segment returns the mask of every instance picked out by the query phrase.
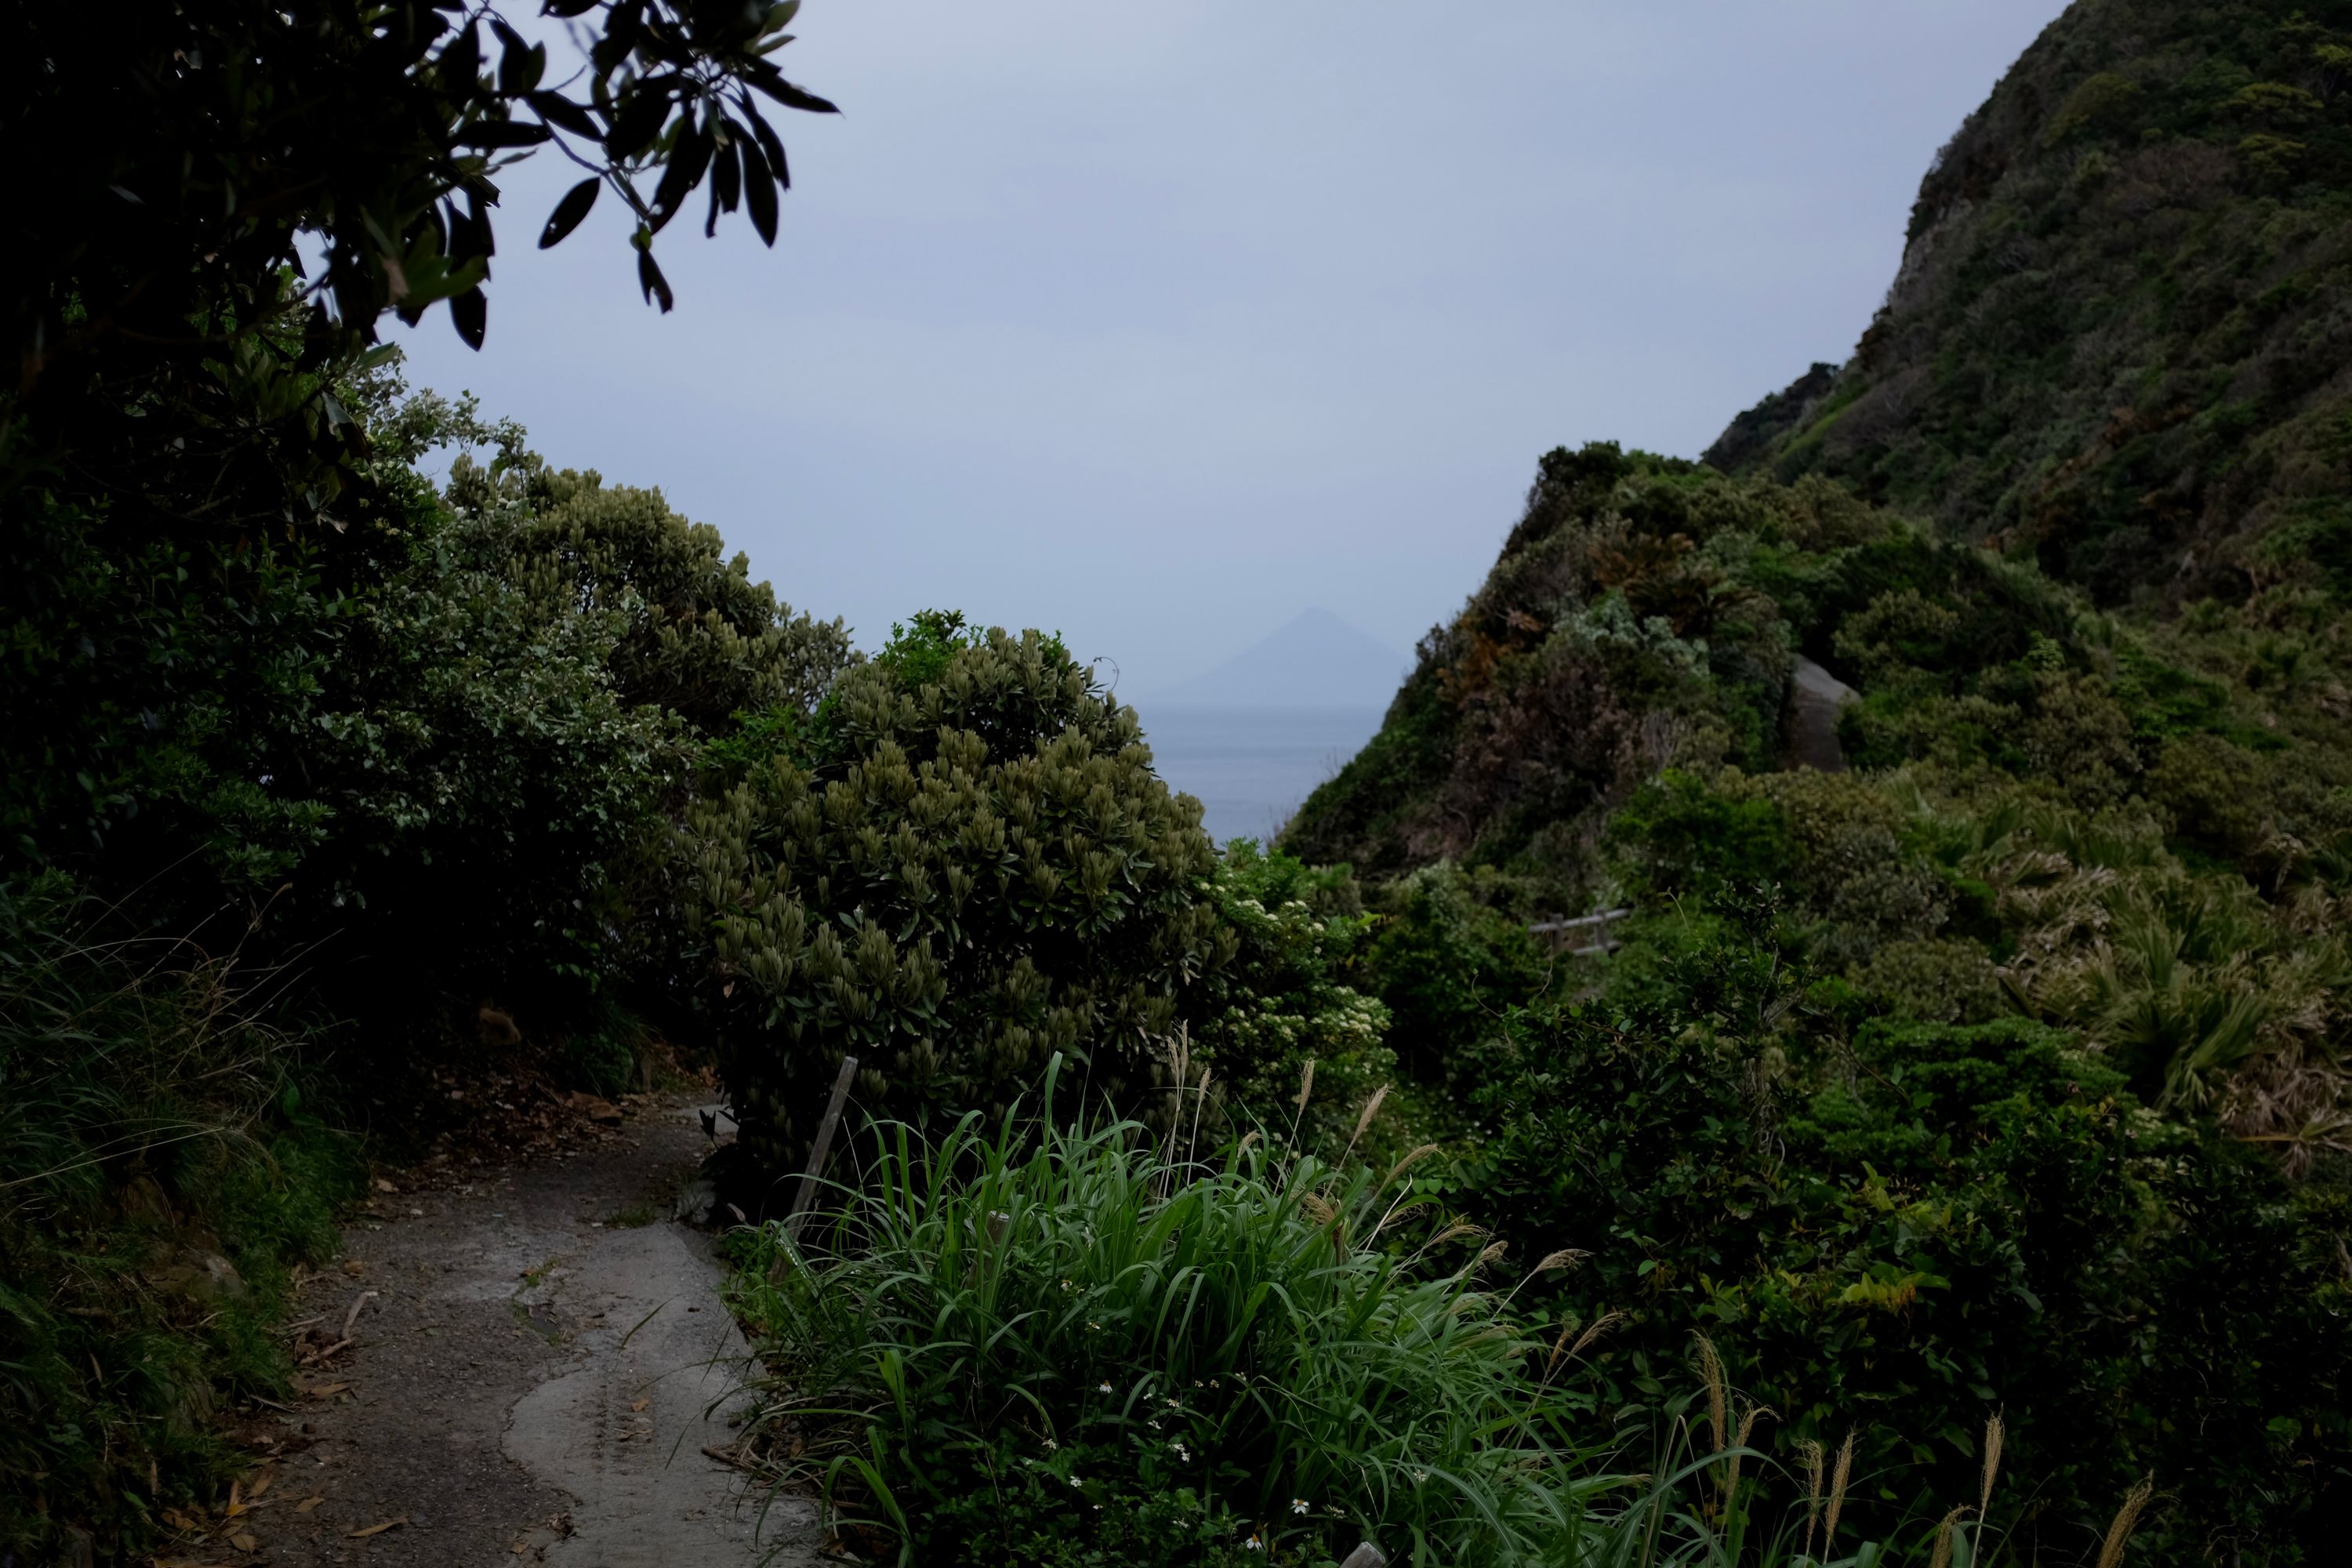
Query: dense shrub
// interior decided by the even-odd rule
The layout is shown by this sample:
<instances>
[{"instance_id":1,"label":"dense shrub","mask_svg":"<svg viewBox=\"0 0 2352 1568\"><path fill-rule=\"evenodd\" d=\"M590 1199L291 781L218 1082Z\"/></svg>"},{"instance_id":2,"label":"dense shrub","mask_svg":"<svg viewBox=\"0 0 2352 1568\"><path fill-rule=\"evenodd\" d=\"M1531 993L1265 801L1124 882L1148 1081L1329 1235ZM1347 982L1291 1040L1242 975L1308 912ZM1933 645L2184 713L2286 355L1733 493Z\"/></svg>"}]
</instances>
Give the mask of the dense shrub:
<instances>
[{"instance_id":1,"label":"dense shrub","mask_svg":"<svg viewBox=\"0 0 2352 1568\"><path fill-rule=\"evenodd\" d=\"M1391 1080L1396 1061L1387 1044L1391 1011L1368 992L1378 980L1366 964L1376 921L1362 912L1360 889L1345 869L1315 868L1239 838L1225 847L1211 887L1219 915L1218 952L1231 954L1213 965L1182 997L1191 1057L1212 1072L1212 1136L1222 1138L1239 1124L1256 1124L1278 1148L1287 1140L1328 1160L1344 1148L1353 1133L1358 1107ZM1297 1104L1310 1063L1312 1093Z\"/></svg>"},{"instance_id":2,"label":"dense shrub","mask_svg":"<svg viewBox=\"0 0 2352 1568\"><path fill-rule=\"evenodd\" d=\"M509 771L502 798L526 812L544 797L546 809L495 835L480 826L456 863L467 870L512 864L513 908L490 907L504 937L478 936L471 951L504 960L478 981L577 1013L583 989L620 990L672 1017L690 1014L693 972L708 962L706 945L687 939L688 875L675 850L675 829L713 753L751 727L802 724L853 658L844 626L793 611L737 556L726 558L717 531L677 515L656 491L606 484L597 473L551 469L525 448L512 426L482 426L467 405L451 410L428 395L401 409L402 426L446 442L454 433L497 445L497 458L485 466L461 455L453 466L440 531L461 571L418 591L445 602L462 585L496 603L508 620L504 635L542 668L509 681L538 728L516 712L512 739L471 750L475 767L499 763ZM560 680L608 717L601 728L564 722L576 710L530 690ZM561 984L533 987L514 942L533 936ZM552 872L575 880L531 898L535 879ZM409 908L446 910L437 889L406 900ZM476 658L499 645L485 637ZM468 691L478 710L492 705Z\"/></svg>"},{"instance_id":3,"label":"dense shrub","mask_svg":"<svg viewBox=\"0 0 2352 1568\"><path fill-rule=\"evenodd\" d=\"M263 537L244 549L207 538L129 537L104 513L26 485L0 507L1 727L10 737L9 763L0 778L0 860L13 875L63 864L112 889L140 887L159 918L182 919L206 910L221 894L247 897L276 886L318 839L328 808L300 789L280 787L268 763L271 740L315 702L348 597L320 548Z\"/></svg>"},{"instance_id":4,"label":"dense shrub","mask_svg":"<svg viewBox=\"0 0 2352 1568\"><path fill-rule=\"evenodd\" d=\"M2323 1562L2352 1484L2352 1427L2344 1415L2352 1350L2352 1287L2339 1267L2347 1218L2339 1197L2293 1192L2259 1154L2154 1115L2067 1036L2019 1019L1962 1026L1872 1020L1852 994L1811 970L1785 911L1766 900L1659 926L1603 997L1521 1017L1522 1074L1492 1092L1502 1133L1466 1164L1462 1201L1528 1247L1581 1247L1593 1255L1549 1300L1565 1317L1628 1310L1633 1317L1594 1353L1599 1409L1662 1399L1694 1330L1711 1335L1748 1394L1775 1412L1775 1439L1835 1442L1855 1428L1873 1484L1857 1509L1866 1530L1968 1493L1985 1418L2005 1409L2016 1472L2034 1478L1999 1519L2018 1554L2070 1557L2091 1548L2121 1491L2152 1469L2167 1501L2154 1526L2165 1552L2269 1563Z\"/></svg>"},{"instance_id":5,"label":"dense shrub","mask_svg":"<svg viewBox=\"0 0 2352 1568\"><path fill-rule=\"evenodd\" d=\"M626 577L662 552L714 553L684 521L662 514L637 526L635 555L599 578L565 564L541 506L519 479L501 494L461 462L458 505L445 501L413 465L444 441L496 439L514 451L518 474L536 472L515 431L425 397L397 407L395 388L374 383L346 395L375 417L380 440L364 471L376 509L348 545L251 536L232 550L158 538L133 551L99 520L54 508L33 526L10 508L9 657L5 717L26 746L5 774L6 868L64 867L101 897L137 891L140 921L192 931L227 908L222 932L232 939L256 906L276 905L262 941L288 930L316 944L308 970L346 1005L392 971L410 996L456 994L561 964L581 969L601 946L593 907L650 841L666 805L687 784L688 731L657 705L664 670L720 664L708 650L656 636ZM838 635L793 620L770 601L741 619L766 622L743 646L746 691L803 690L839 663Z\"/></svg>"},{"instance_id":6,"label":"dense shrub","mask_svg":"<svg viewBox=\"0 0 2352 1568\"><path fill-rule=\"evenodd\" d=\"M845 629L840 621L819 622L780 603L769 584L751 581L747 556L726 557L719 531L675 513L657 490L607 485L596 471L553 470L511 444L487 469L463 456L453 466L447 495L460 512L502 516L512 574L547 614L565 613L614 622L618 635L607 666L623 700L675 713L702 735L726 734L740 713L810 712L850 658Z\"/></svg>"},{"instance_id":7,"label":"dense shrub","mask_svg":"<svg viewBox=\"0 0 2352 1568\"><path fill-rule=\"evenodd\" d=\"M2015 1013L2068 1028L2150 1106L2203 1118L2278 1151L2290 1170L2336 1169L2346 1087L2327 1045L2352 1005L2352 968L2328 916L2327 871L2314 864L2298 897L2274 905L2234 870L2206 862L2189 839L2168 841L2160 807L2082 814L2038 804L2016 788L1981 784L1954 794L1926 772L1882 776L1669 773L1637 793L1612 829L1626 882L1659 906L1773 887L1813 961L1894 1016L1952 1023Z\"/></svg>"},{"instance_id":8,"label":"dense shrub","mask_svg":"<svg viewBox=\"0 0 2352 1568\"><path fill-rule=\"evenodd\" d=\"M1131 1105L1162 1067L1184 985L1238 951L1208 889L1215 858L1192 799L1172 795L1154 773L1133 712L1109 700L1054 637L967 631L957 616L924 615L870 663L846 673L814 717L729 790L692 809L687 854L714 947L722 1069L743 1121L743 1147L779 1170L798 1162L843 1056L858 1057L861 1103L872 1114L1002 1110L1057 1050L1083 1061L1086 1092Z\"/></svg>"},{"instance_id":9,"label":"dense shrub","mask_svg":"<svg viewBox=\"0 0 2352 1568\"><path fill-rule=\"evenodd\" d=\"M304 780L325 813L319 839L295 871L297 903L325 929L345 928L349 951L326 956L361 965L353 984L373 987L387 964L406 970L422 990L450 994L498 987L541 966L584 966L600 946L596 908L624 861L637 854L688 778L688 735L671 715L625 700L609 668L621 642L615 618L550 602L525 585L509 518L428 511L413 541L409 561L386 584L352 605L320 698L268 765L268 779Z\"/></svg>"},{"instance_id":10,"label":"dense shrub","mask_svg":"<svg viewBox=\"0 0 2352 1568\"><path fill-rule=\"evenodd\" d=\"M1362 958L1363 984L1385 1003L1392 1020L1391 1040L1401 1066L1414 1080L1444 1090L1436 1099L1459 1112L1475 1103L1480 1081L1491 1068L1507 1005L1531 1000L1545 990L1558 965L1512 910L1496 907L1494 881L1442 862L1395 879L1377 894L1376 921Z\"/></svg>"},{"instance_id":11,"label":"dense shrub","mask_svg":"<svg viewBox=\"0 0 2352 1568\"><path fill-rule=\"evenodd\" d=\"M364 539L364 574L349 550L328 574L314 547L261 537L211 562L159 541L136 578L117 542L57 517L17 543L55 564L26 582L40 600L16 621L8 712L50 749L5 775L15 868L61 865L101 895L137 889L141 920L190 931L226 909L230 939L257 905L274 906L264 932L301 931L309 982L329 992L327 1005L406 1029L434 1005L492 991L556 999L670 957L646 932L673 929L666 826L692 786L698 739L744 709L806 712L849 658L842 627L797 616L720 553L715 531L676 515L652 492L604 486L597 476L551 471L523 447L520 429L376 378L346 393L372 419L375 446L364 471L379 510ZM417 468L430 450L453 444L497 450L488 466L459 457L446 497ZM382 1007L386 973L412 1006Z\"/></svg>"}]
</instances>

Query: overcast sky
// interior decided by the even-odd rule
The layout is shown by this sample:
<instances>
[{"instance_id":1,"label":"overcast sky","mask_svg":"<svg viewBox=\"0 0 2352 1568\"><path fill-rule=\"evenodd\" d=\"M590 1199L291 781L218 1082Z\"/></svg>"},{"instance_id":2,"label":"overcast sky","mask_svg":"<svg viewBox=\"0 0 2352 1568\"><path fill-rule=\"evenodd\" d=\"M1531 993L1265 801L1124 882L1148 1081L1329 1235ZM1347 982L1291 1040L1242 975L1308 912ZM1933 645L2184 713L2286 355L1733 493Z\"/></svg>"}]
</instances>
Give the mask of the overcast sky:
<instances>
[{"instance_id":1,"label":"overcast sky","mask_svg":"<svg viewBox=\"0 0 2352 1568\"><path fill-rule=\"evenodd\" d=\"M792 604L848 620L869 647L914 608L955 605L986 623L1061 629L1080 656L1114 658L1130 696L1185 679L1318 605L1403 649L1457 607L1487 570L1543 449L1598 438L1695 456L1735 413L1821 359L1843 358L1893 278L1910 199L1933 153L2061 5L2057 0L1480 0L1440 7L1310 0L1145 5L1102 0L807 0L786 73L844 105L843 117L778 116L795 175L772 253L738 219L705 242L697 205L663 236L659 253L679 300L667 318L640 303L617 203L552 253L530 248L544 213L577 173L548 155L509 174L487 349L466 352L439 311L404 342L412 384L479 392L488 411L520 418L550 459L660 489L687 514L717 524Z\"/></svg>"}]
</instances>

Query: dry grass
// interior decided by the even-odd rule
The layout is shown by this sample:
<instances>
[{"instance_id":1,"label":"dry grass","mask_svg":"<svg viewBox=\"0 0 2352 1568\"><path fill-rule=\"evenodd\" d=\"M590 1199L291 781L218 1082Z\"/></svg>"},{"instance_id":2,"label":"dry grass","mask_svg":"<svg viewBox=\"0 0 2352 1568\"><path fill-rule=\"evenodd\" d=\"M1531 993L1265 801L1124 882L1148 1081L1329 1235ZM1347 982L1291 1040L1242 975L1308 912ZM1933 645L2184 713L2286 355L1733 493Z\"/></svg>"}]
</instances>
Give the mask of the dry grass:
<instances>
[{"instance_id":1,"label":"dry grass","mask_svg":"<svg viewBox=\"0 0 2352 1568\"><path fill-rule=\"evenodd\" d=\"M1836 1457L1827 1504L1823 1541L1825 1551L1834 1541L1850 1479L1855 1447L1855 1433L1850 1430Z\"/></svg>"},{"instance_id":2,"label":"dry grass","mask_svg":"<svg viewBox=\"0 0 2352 1568\"><path fill-rule=\"evenodd\" d=\"M1991 1495L1998 1476L2005 1436L2005 1423L2002 1415L1997 1412L1988 1419L1983 1440L1980 1496L1978 1511L1980 1520L1989 1514Z\"/></svg>"},{"instance_id":3,"label":"dry grass","mask_svg":"<svg viewBox=\"0 0 2352 1568\"><path fill-rule=\"evenodd\" d=\"M2153 1496L2152 1479L2143 1479L2126 1494L2112 1521L2101 1547L2095 1568L2120 1568L2142 1513Z\"/></svg>"}]
</instances>

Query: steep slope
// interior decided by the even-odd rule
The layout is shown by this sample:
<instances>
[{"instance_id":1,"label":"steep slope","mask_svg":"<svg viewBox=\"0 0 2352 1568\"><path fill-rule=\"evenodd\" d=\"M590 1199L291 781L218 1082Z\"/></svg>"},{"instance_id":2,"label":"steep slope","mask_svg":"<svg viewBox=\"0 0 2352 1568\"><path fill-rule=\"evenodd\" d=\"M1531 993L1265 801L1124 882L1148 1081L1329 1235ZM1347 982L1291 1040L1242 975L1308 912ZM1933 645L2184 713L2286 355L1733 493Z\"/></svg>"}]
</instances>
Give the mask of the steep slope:
<instances>
[{"instance_id":1,"label":"steep slope","mask_svg":"<svg viewBox=\"0 0 2352 1568\"><path fill-rule=\"evenodd\" d=\"M1357 868L1381 925L1370 961L1402 1065L1480 1120L1463 1205L1517 1251L1590 1248L1549 1298L1564 1322L1611 1322L1603 1400L1629 1405L1703 1335L1785 1441L1857 1441L1874 1485L1857 1535L1979 1499L1977 1430L2004 1413L2004 1476L2027 1477L1983 1562L2106 1562L2120 1547L2113 1499L2155 1475L2133 1561L2294 1568L2338 1559L2352 1508L2352 276L2351 8L2085 0L2052 26L1948 149L1923 192L1903 273L1851 364L1821 365L1734 421L1704 465L1594 446L1548 454L1493 570L1459 615L1428 637L1377 738L1293 818L1284 847ZM1540 963L1527 953L1553 920L1607 909L1607 940L1581 923Z\"/></svg>"},{"instance_id":2,"label":"steep slope","mask_svg":"<svg viewBox=\"0 0 2352 1568\"><path fill-rule=\"evenodd\" d=\"M1301 808L1286 838L1294 852L1383 876L1443 858L1496 868L1549 906L1583 902L1602 870L1597 850L1606 816L1662 768L1775 770L1790 758L1790 697L1801 656L1846 674L1861 663L1856 638L1882 637L1915 600L1963 631L1947 656L1969 675L2025 657L2038 638L2072 643L2078 603L2032 570L1936 537L1910 520L1859 501L1841 485L1813 477L1790 486L1598 444L1542 458L1523 514L1487 579L1452 624L1432 632L1376 739ZM1864 744L1857 760L1900 760Z\"/></svg>"},{"instance_id":3,"label":"steep slope","mask_svg":"<svg viewBox=\"0 0 2352 1568\"><path fill-rule=\"evenodd\" d=\"M2101 603L2245 596L2303 584L2352 589L2352 5L2335 0L2184 5L2178 0L2082 0L2046 30L1942 151L1922 184L1901 268L1877 317L1843 368L1820 366L1733 422L1706 458L1732 471L1835 475L1874 500L1926 511L1956 536L2035 553L2047 572L2085 586Z\"/></svg>"},{"instance_id":4,"label":"steep slope","mask_svg":"<svg viewBox=\"0 0 2352 1568\"><path fill-rule=\"evenodd\" d=\"M1658 891L1654 862L1700 850L1744 867L1723 883L1795 901L1824 961L1902 1015L1986 1017L2013 1007L2087 1030L2123 1026L2131 954L2108 947L2116 931L2155 921L2147 981L2185 1008L2192 932L2229 929L2206 999L2223 1012L2145 1026L2148 1100L2190 1094L2168 1079L2191 1045L2220 1080L2206 1100L2247 1135L2352 1153L2352 1089L2311 1020L2352 1017L2352 962L2342 930L2352 892L2352 626L2320 599L2251 613L2211 604L2172 620L2136 625L2024 563L1955 541L1816 475L1789 484L1599 446L1549 454L1497 565L1455 621L1432 634L1374 741L1299 810L1283 846L1307 859L1348 862L1377 882L1443 860L1478 870L1486 898L1518 912L1573 913ZM1795 677L1807 660L1859 689L1835 721L1848 773L1824 774L1791 727ZM2293 969L2250 989L2263 953Z\"/></svg>"}]
</instances>

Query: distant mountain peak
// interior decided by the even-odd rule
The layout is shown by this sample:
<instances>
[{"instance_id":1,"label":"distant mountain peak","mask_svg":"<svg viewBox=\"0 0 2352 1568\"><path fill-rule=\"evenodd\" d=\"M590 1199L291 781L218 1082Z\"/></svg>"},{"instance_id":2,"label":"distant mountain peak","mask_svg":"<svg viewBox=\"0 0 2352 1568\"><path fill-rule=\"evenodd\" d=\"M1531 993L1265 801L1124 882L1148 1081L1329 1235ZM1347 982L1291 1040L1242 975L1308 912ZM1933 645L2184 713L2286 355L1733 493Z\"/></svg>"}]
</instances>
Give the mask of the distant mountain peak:
<instances>
[{"instance_id":1,"label":"distant mountain peak","mask_svg":"<svg viewBox=\"0 0 2352 1568\"><path fill-rule=\"evenodd\" d=\"M1326 608L1310 605L1270 635L1203 674L1181 684L1151 692L1144 700L1150 705L1166 707L1386 707L1411 665L1409 658Z\"/></svg>"}]
</instances>

